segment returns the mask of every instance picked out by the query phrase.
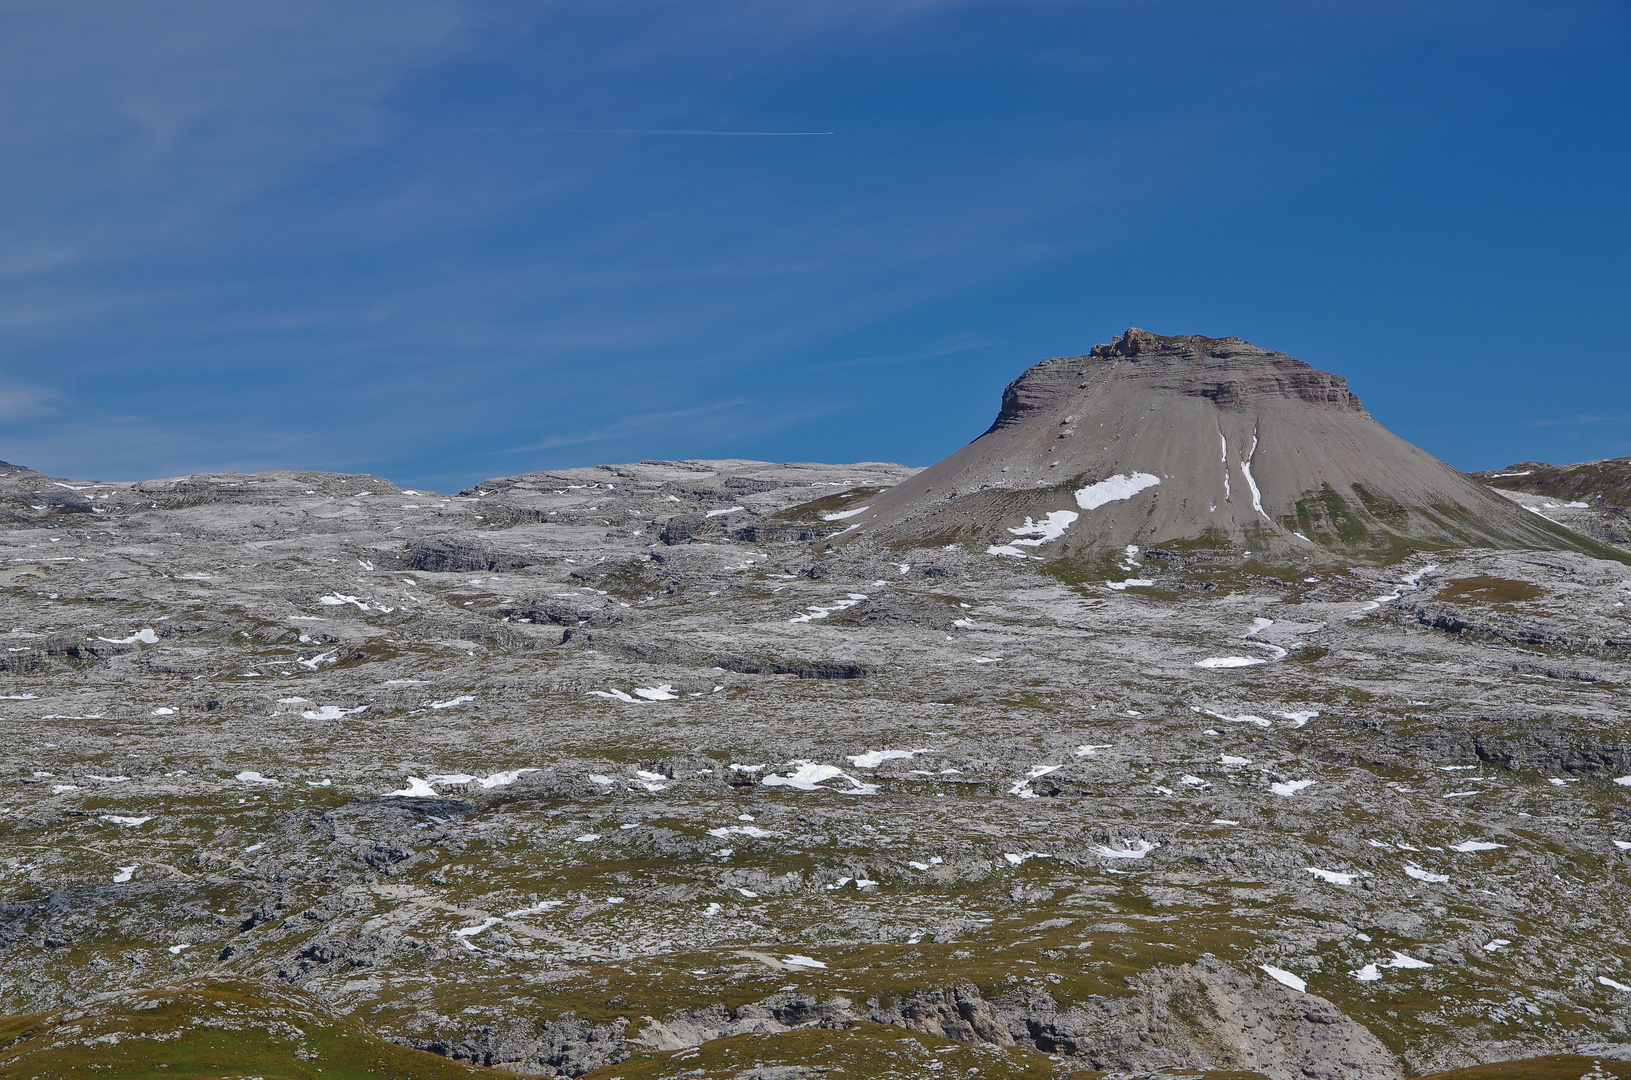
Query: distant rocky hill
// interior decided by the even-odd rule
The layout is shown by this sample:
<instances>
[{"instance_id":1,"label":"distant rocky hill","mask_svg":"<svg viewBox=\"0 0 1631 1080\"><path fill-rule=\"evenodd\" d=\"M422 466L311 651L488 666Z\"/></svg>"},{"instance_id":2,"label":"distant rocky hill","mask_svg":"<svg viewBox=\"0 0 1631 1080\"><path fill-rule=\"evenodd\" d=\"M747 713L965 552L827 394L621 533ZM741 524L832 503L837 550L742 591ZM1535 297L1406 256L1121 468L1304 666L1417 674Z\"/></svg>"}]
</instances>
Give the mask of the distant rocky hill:
<instances>
[{"instance_id":1,"label":"distant rocky hill","mask_svg":"<svg viewBox=\"0 0 1631 1080\"><path fill-rule=\"evenodd\" d=\"M856 534L911 544L963 543L999 555L1095 563L1128 547L1236 549L1283 561L1392 561L1412 551L1462 547L1569 549L1617 558L1602 545L1512 505L1427 453L1384 430L1339 377L1237 338L1165 337L1134 329L1084 355L1045 360L1026 371L1004 393L1001 412L989 430L960 451L876 498L852 522Z\"/></svg>"},{"instance_id":2,"label":"distant rocky hill","mask_svg":"<svg viewBox=\"0 0 1631 1080\"><path fill-rule=\"evenodd\" d=\"M1535 461L1519 462L1497 471L1470 472L1468 476L1496 489L1509 499L1527 509L1595 539L1618 546L1631 546L1631 458L1616 458L1557 466Z\"/></svg>"},{"instance_id":3,"label":"distant rocky hill","mask_svg":"<svg viewBox=\"0 0 1631 1080\"><path fill-rule=\"evenodd\" d=\"M1468 473L1470 477L1494 487L1546 496L1561 500L1599 502L1622 508L1631 508L1631 457L1555 466L1547 463L1530 461L1513 464L1501 470Z\"/></svg>"}]
</instances>

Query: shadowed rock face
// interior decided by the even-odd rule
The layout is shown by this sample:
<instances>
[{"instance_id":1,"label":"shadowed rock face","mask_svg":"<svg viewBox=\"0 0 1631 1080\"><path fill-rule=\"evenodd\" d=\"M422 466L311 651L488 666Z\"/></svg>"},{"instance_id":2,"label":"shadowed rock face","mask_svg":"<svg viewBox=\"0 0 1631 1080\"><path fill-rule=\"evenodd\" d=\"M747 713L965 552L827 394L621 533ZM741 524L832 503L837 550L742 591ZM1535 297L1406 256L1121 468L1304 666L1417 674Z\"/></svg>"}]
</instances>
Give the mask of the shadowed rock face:
<instances>
[{"instance_id":1,"label":"shadowed rock face","mask_svg":"<svg viewBox=\"0 0 1631 1080\"><path fill-rule=\"evenodd\" d=\"M1226 547L1297 560L1354 559L1390 561L1417 547L1480 546L1601 551L1592 541L1520 509L1382 428L1338 376L1236 338L1164 337L1133 329L1082 356L1048 359L1031 368L1005 390L1001 412L989 430L959 452L876 498L868 514L855 517L856 533L909 542L971 544L1001 555L1092 560L1130 545Z\"/></svg>"}]
</instances>

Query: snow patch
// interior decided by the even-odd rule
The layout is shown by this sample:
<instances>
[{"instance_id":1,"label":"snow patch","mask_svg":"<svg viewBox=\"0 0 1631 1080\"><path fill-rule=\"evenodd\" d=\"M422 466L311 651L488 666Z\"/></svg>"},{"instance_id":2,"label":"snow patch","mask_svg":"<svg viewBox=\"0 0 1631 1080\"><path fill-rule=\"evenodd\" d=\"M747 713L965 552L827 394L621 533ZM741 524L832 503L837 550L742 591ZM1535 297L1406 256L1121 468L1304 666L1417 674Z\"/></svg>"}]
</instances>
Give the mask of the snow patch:
<instances>
[{"instance_id":1,"label":"snow patch","mask_svg":"<svg viewBox=\"0 0 1631 1080\"><path fill-rule=\"evenodd\" d=\"M937 749L921 748L923 749L870 751L859 755L846 756L853 766L860 768L873 769L879 767L884 761L902 759L909 759L919 754L928 753L939 753Z\"/></svg>"},{"instance_id":2,"label":"snow patch","mask_svg":"<svg viewBox=\"0 0 1631 1080\"><path fill-rule=\"evenodd\" d=\"M1407 875L1414 879L1429 883L1447 883L1449 879L1448 875L1433 873L1422 868L1413 863L1407 863L1404 869Z\"/></svg>"},{"instance_id":3,"label":"snow patch","mask_svg":"<svg viewBox=\"0 0 1631 1080\"><path fill-rule=\"evenodd\" d=\"M1063 765L1036 765L1029 770L1026 777L1015 782L1008 793L1021 798L1037 798L1036 793L1028 787L1029 783L1035 779L1061 769Z\"/></svg>"},{"instance_id":4,"label":"snow patch","mask_svg":"<svg viewBox=\"0 0 1631 1080\"><path fill-rule=\"evenodd\" d=\"M827 618L832 612L844 610L869 597L865 594L849 593L844 600L832 601L828 607L812 606L808 607L805 614L791 618L789 621L793 623L808 623L814 620Z\"/></svg>"},{"instance_id":5,"label":"snow patch","mask_svg":"<svg viewBox=\"0 0 1631 1080\"><path fill-rule=\"evenodd\" d=\"M587 692L591 695L631 703L638 703L638 699L621 690L615 688L609 691L602 691L596 690Z\"/></svg>"},{"instance_id":6,"label":"snow patch","mask_svg":"<svg viewBox=\"0 0 1631 1080\"><path fill-rule=\"evenodd\" d=\"M480 934L502 921L499 917L488 917L476 926L462 928L451 932L453 936L463 942L470 938Z\"/></svg>"},{"instance_id":7,"label":"snow patch","mask_svg":"<svg viewBox=\"0 0 1631 1080\"><path fill-rule=\"evenodd\" d=\"M1323 881L1333 884L1342 885L1351 885L1359 878L1364 875L1359 873L1334 871L1311 867L1304 867L1306 871Z\"/></svg>"},{"instance_id":8,"label":"snow patch","mask_svg":"<svg viewBox=\"0 0 1631 1080\"><path fill-rule=\"evenodd\" d=\"M1252 444L1246 459L1241 462L1241 467L1252 497L1253 508L1273 526L1273 520L1267 515L1262 506L1260 491L1252 474L1251 467L1258 444L1258 434L1254 427Z\"/></svg>"},{"instance_id":9,"label":"snow patch","mask_svg":"<svg viewBox=\"0 0 1631 1080\"><path fill-rule=\"evenodd\" d=\"M1259 965L1259 968L1276 981L1298 992L1305 992L1307 986L1306 981L1289 971L1270 965Z\"/></svg>"},{"instance_id":10,"label":"snow patch","mask_svg":"<svg viewBox=\"0 0 1631 1080\"><path fill-rule=\"evenodd\" d=\"M785 786L804 791L837 791L842 794L867 795L875 793L878 789L878 785L863 783L834 766L817 764L806 761L795 761L788 763L795 767L795 772L785 776L772 773L764 777L762 784L768 787ZM846 789L830 788L822 786L827 780L842 779L848 781L852 787Z\"/></svg>"},{"instance_id":11,"label":"snow patch","mask_svg":"<svg viewBox=\"0 0 1631 1080\"><path fill-rule=\"evenodd\" d=\"M1049 858L1053 857L1051 854L1033 851L1029 851L1021 853L1004 853L1005 860L1012 865L1018 866L1032 858Z\"/></svg>"},{"instance_id":12,"label":"snow patch","mask_svg":"<svg viewBox=\"0 0 1631 1080\"><path fill-rule=\"evenodd\" d=\"M541 771L537 768L530 767L493 773L484 778L464 773L431 775L428 779L430 784L462 784L477 783L484 789L508 786L513 783L523 774Z\"/></svg>"},{"instance_id":13,"label":"snow patch","mask_svg":"<svg viewBox=\"0 0 1631 1080\"><path fill-rule=\"evenodd\" d=\"M1023 525L1007 530L1017 538L1006 545L990 545L987 550L988 554L1025 556L1018 548L1023 547L1037 547L1058 539L1080 517L1074 511L1052 511L1040 523L1027 516Z\"/></svg>"},{"instance_id":14,"label":"snow patch","mask_svg":"<svg viewBox=\"0 0 1631 1080\"><path fill-rule=\"evenodd\" d=\"M1160 843L1141 840L1133 840L1123 839L1123 848L1116 848L1105 845L1096 845L1090 849L1093 853L1103 857L1121 859L1143 859L1149 852L1161 847Z\"/></svg>"},{"instance_id":15,"label":"snow patch","mask_svg":"<svg viewBox=\"0 0 1631 1080\"><path fill-rule=\"evenodd\" d=\"M1118 474L1075 491L1075 501L1082 510L1092 510L1110 502L1126 500L1146 489L1160 484L1160 477L1139 471L1126 475Z\"/></svg>"},{"instance_id":16,"label":"snow patch","mask_svg":"<svg viewBox=\"0 0 1631 1080\"><path fill-rule=\"evenodd\" d=\"M133 644L137 643L150 644L156 644L158 640L156 633L152 628L144 628L135 632L130 636L123 639L114 639L99 637L98 640L116 644Z\"/></svg>"},{"instance_id":17,"label":"snow patch","mask_svg":"<svg viewBox=\"0 0 1631 1080\"><path fill-rule=\"evenodd\" d=\"M1508 845L1487 841L1467 840L1451 846L1452 851L1465 853L1480 852L1504 848Z\"/></svg>"},{"instance_id":18,"label":"snow patch","mask_svg":"<svg viewBox=\"0 0 1631 1080\"><path fill-rule=\"evenodd\" d=\"M367 709L367 705L351 709L343 709L337 706L326 705L314 710L308 710L301 714L304 719L311 720L338 720L348 715L358 713Z\"/></svg>"},{"instance_id":19,"label":"snow patch","mask_svg":"<svg viewBox=\"0 0 1631 1080\"><path fill-rule=\"evenodd\" d=\"M382 793L381 797L403 797L407 798L430 797L436 797L437 793L425 780L418 777L408 776L407 780L408 786L398 790Z\"/></svg>"},{"instance_id":20,"label":"snow patch","mask_svg":"<svg viewBox=\"0 0 1631 1080\"><path fill-rule=\"evenodd\" d=\"M708 830L708 835L723 839L734 835L747 836L752 838L761 839L774 837L781 834L755 826L730 826Z\"/></svg>"}]
</instances>

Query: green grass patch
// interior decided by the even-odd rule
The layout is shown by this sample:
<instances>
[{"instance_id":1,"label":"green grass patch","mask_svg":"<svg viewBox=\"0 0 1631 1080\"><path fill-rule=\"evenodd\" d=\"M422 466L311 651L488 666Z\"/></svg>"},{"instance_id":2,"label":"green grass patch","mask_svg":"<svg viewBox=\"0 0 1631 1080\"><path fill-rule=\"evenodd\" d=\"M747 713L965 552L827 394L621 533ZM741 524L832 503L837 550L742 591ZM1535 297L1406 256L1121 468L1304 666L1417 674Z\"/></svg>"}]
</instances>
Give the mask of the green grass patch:
<instances>
[{"instance_id":1,"label":"green grass patch","mask_svg":"<svg viewBox=\"0 0 1631 1080\"><path fill-rule=\"evenodd\" d=\"M468 1066L390 1043L347 1020L334 1017L298 994L235 982L219 982L148 990L56 1013L15 1016L0 1020L0 1080L84 1080L88 1077L127 1080L255 1077L268 1080L441 1080L512 1075Z\"/></svg>"}]
</instances>

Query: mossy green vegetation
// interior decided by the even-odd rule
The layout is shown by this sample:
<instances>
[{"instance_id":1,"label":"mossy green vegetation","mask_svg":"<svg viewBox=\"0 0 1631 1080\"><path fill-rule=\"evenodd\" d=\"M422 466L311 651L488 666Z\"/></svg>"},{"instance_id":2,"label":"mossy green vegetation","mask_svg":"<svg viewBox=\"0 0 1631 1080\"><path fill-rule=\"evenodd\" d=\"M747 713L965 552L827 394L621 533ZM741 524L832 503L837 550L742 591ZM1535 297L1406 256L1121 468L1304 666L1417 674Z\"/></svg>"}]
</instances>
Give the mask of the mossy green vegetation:
<instances>
[{"instance_id":1,"label":"mossy green vegetation","mask_svg":"<svg viewBox=\"0 0 1631 1080\"><path fill-rule=\"evenodd\" d=\"M590 1072L584 1080L667 1080L671 1078L728 1078L757 1075L757 1071L801 1066L813 1074L872 1080L939 1075L981 1078L985 1080L1043 1080L1050 1077L1093 1077L1099 1075L1084 1068L1056 1067L1056 1062L1040 1051L959 1043L897 1028L865 1023L843 1030L801 1030L775 1035L745 1035L718 1040L692 1049L637 1058Z\"/></svg>"},{"instance_id":2,"label":"mossy green vegetation","mask_svg":"<svg viewBox=\"0 0 1631 1080\"><path fill-rule=\"evenodd\" d=\"M1447 580L1436 595L1439 600L1450 602L1467 601L1494 604L1514 604L1538 599L1545 595L1544 591L1533 583L1485 575Z\"/></svg>"},{"instance_id":3,"label":"mossy green vegetation","mask_svg":"<svg viewBox=\"0 0 1631 1080\"><path fill-rule=\"evenodd\" d=\"M463 1080L510 1075L469 1066L382 1040L356 1023L336 1016L301 995L243 982L207 982L127 994L54 1013L13 1016L0 1021L0 1080L181 1080L252 1077L262 1080Z\"/></svg>"},{"instance_id":4,"label":"mossy green vegetation","mask_svg":"<svg viewBox=\"0 0 1631 1080\"><path fill-rule=\"evenodd\" d=\"M863 504L865 500L886 489L882 486L857 486L796 505L772 515L772 520L791 522L819 522L825 520L825 515L855 509Z\"/></svg>"}]
</instances>

